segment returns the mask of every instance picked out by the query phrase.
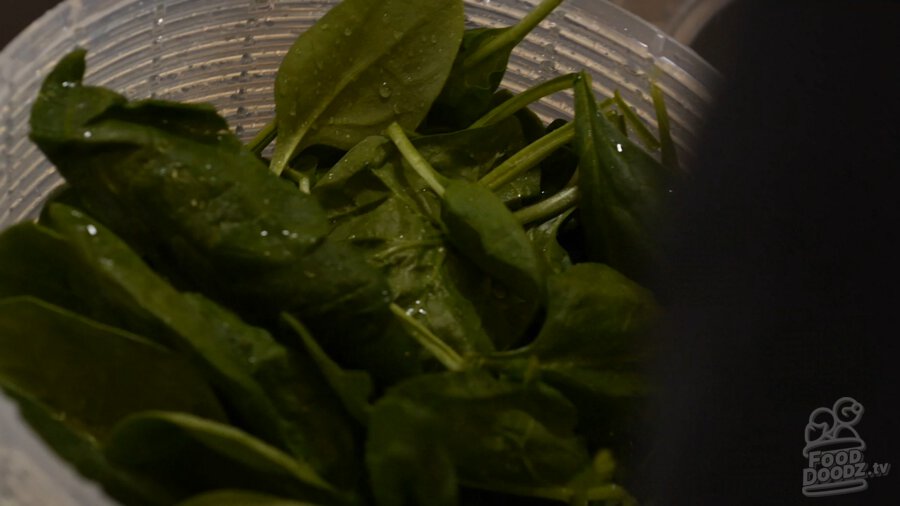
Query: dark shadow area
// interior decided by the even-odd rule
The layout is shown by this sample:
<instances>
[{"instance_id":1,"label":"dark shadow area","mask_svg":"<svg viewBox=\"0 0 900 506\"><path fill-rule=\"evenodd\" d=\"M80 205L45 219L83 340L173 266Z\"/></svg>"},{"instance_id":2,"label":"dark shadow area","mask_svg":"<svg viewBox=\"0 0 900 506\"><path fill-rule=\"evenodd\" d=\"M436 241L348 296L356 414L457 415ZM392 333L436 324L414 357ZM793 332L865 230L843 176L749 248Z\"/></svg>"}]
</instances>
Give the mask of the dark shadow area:
<instances>
[{"instance_id":1,"label":"dark shadow area","mask_svg":"<svg viewBox=\"0 0 900 506\"><path fill-rule=\"evenodd\" d=\"M832 406L841 397L852 397L866 409L855 429L866 444L864 459L870 466L897 461L896 409L898 394L897 302L900 298L900 203L900 142L897 53L900 42L900 4L895 2L845 1L755 1L732 32L735 43L727 82L710 115L689 186L683 190L680 208L671 222L672 269L670 291L676 296L665 338L673 351L659 363L660 384L664 386L649 425L656 438L645 482L657 506L752 505L892 505L899 495L895 476L869 478L867 491L814 499L803 495L807 425L813 409Z\"/></svg>"},{"instance_id":2,"label":"dark shadow area","mask_svg":"<svg viewBox=\"0 0 900 506\"><path fill-rule=\"evenodd\" d=\"M745 24L755 0L735 0L711 18L697 35L691 45L694 50L727 77L734 73L736 64L735 53L737 49L737 34Z\"/></svg>"},{"instance_id":3,"label":"dark shadow area","mask_svg":"<svg viewBox=\"0 0 900 506\"><path fill-rule=\"evenodd\" d=\"M4 47L19 33L45 12L55 6L61 0L28 0L24 1L8 0L3 0L0 3L3 7L3 13L0 17L0 48Z\"/></svg>"}]
</instances>

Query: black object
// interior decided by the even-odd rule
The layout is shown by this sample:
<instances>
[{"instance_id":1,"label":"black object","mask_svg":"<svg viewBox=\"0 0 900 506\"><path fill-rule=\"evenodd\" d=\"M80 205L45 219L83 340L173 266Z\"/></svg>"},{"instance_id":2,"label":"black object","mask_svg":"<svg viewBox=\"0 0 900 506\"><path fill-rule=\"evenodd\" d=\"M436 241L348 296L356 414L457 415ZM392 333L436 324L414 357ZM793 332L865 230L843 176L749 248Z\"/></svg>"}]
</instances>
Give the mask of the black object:
<instances>
[{"instance_id":1,"label":"black object","mask_svg":"<svg viewBox=\"0 0 900 506\"><path fill-rule=\"evenodd\" d=\"M3 14L0 18L0 50L6 45L32 22L38 18L46 11L58 4L62 0L30 0L26 2L14 2L11 0L5 0L0 3L3 7Z\"/></svg>"},{"instance_id":2,"label":"black object","mask_svg":"<svg viewBox=\"0 0 900 506\"><path fill-rule=\"evenodd\" d=\"M652 430L651 460L640 494L659 506L692 505L894 504L898 496L896 472L866 479L868 490L828 497L808 497L803 494L805 431L810 413L849 395L866 410L855 426L867 463L900 463L896 434L898 309L900 298L900 130L900 82L895 71L900 43L900 9L896 2L756 2L746 12L730 77L709 120L690 188L684 190L684 206L673 220L674 271L669 284L677 302L664 336L673 351L663 358L657 372L664 387L647 420Z\"/></svg>"}]
</instances>

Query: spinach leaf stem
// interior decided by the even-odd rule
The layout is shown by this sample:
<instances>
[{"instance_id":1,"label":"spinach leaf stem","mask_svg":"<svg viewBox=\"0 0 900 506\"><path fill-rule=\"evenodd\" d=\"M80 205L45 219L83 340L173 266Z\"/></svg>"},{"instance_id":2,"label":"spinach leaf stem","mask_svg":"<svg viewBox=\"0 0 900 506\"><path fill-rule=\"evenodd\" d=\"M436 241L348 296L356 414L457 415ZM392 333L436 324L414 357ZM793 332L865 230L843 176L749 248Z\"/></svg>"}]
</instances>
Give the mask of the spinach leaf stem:
<instances>
[{"instance_id":1,"label":"spinach leaf stem","mask_svg":"<svg viewBox=\"0 0 900 506\"><path fill-rule=\"evenodd\" d=\"M577 186L573 186L563 190L556 194L534 205L521 209L513 214L523 225L536 221L548 219L558 215L568 210L576 205L579 199L579 192Z\"/></svg>"},{"instance_id":2,"label":"spinach leaf stem","mask_svg":"<svg viewBox=\"0 0 900 506\"><path fill-rule=\"evenodd\" d=\"M440 239L434 239L430 240L408 241L398 243L390 247L373 254L373 258L380 261L385 261L394 255L411 249L419 249L440 247L443 243Z\"/></svg>"},{"instance_id":3,"label":"spinach leaf stem","mask_svg":"<svg viewBox=\"0 0 900 506\"><path fill-rule=\"evenodd\" d=\"M440 197L444 196L447 178L439 174L412 144L398 123L393 123L388 127L386 132L406 160L410 165L426 182L435 192Z\"/></svg>"},{"instance_id":4,"label":"spinach leaf stem","mask_svg":"<svg viewBox=\"0 0 900 506\"><path fill-rule=\"evenodd\" d=\"M471 54L465 61L463 65L464 69L470 69L482 62L493 54L519 42L553 11L557 7L561 4L563 0L544 0L530 12L518 23L512 26L501 35L495 38Z\"/></svg>"},{"instance_id":5,"label":"spinach leaf stem","mask_svg":"<svg viewBox=\"0 0 900 506\"><path fill-rule=\"evenodd\" d=\"M613 98L626 123L631 127L635 133L650 150L655 150L660 149L660 143L634 111L624 100L618 90L614 92Z\"/></svg>"},{"instance_id":6,"label":"spinach leaf stem","mask_svg":"<svg viewBox=\"0 0 900 506\"><path fill-rule=\"evenodd\" d=\"M555 78L528 89L504 102L489 112L470 126L470 128L477 128L486 126L500 121L514 114L528 105L554 93L574 87L574 80L577 74L567 74Z\"/></svg>"},{"instance_id":7,"label":"spinach leaf stem","mask_svg":"<svg viewBox=\"0 0 900 506\"><path fill-rule=\"evenodd\" d=\"M283 174L284 177L297 184L299 190L305 193L310 194L310 183L309 179L306 175L294 169L286 168Z\"/></svg>"},{"instance_id":8,"label":"spinach leaf stem","mask_svg":"<svg viewBox=\"0 0 900 506\"><path fill-rule=\"evenodd\" d=\"M482 178L479 183L494 191L523 173L534 167L558 149L573 139L575 135L575 128L573 123L569 123L542 137L506 160Z\"/></svg>"},{"instance_id":9,"label":"spinach leaf stem","mask_svg":"<svg viewBox=\"0 0 900 506\"><path fill-rule=\"evenodd\" d=\"M390 311L401 320L400 321L410 328L412 337L427 350L450 371L459 371L463 369L464 361L459 354L421 323L410 316L405 310L394 303L390 303Z\"/></svg>"},{"instance_id":10,"label":"spinach leaf stem","mask_svg":"<svg viewBox=\"0 0 900 506\"><path fill-rule=\"evenodd\" d=\"M260 156L265 149L277 136L277 124L275 119L266 124L247 145L249 150L258 156Z\"/></svg>"},{"instance_id":11,"label":"spinach leaf stem","mask_svg":"<svg viewBox=\"0 0 900 506\"><path fill-rule=\"evenodd\" d=\"M672 137L670 123L667 109L665 104L663 91L654 81L651 85L651 95L654 107L656 113L661 147L662 165L678 171L679 165L676 148Z\"/></svg>"}]
</instances>

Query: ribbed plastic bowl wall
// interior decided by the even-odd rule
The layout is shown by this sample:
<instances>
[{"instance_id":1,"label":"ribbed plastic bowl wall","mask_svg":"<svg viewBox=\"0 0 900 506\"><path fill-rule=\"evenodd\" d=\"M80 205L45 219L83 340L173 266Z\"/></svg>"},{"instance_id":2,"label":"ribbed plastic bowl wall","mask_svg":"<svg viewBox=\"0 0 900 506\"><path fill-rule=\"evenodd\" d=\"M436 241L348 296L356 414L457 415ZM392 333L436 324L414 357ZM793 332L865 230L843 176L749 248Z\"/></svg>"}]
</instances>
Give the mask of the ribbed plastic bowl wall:
<instances>
[{"instance_id":1,"label":"ribbed plastic bowl wall","mask_svg":"<svg viewBox=\"0 0 900 506\"><path fill-rule=\"evenodd\" d=\"M338 0L68 0L43 16L0 53L0 229L36 216L47 194L62 181L27 137L29 111L42 79L60 57L79 45L89 50L87 82L116 89L130 97L213 103L245 140L273 117L273 83L277 66L296 36L327 11ZM617 88L648 122L656 124L648 92L650 79L655 79L665 92L677 144L688 155L719 76L695 54L637 18L604 0L568 0L515 51L504 86L518 92L541 79L586 69L593 75L596 92L607 97ZM35 504L100 506L101 501L61 474L58 467L17 421L8 402L0 398L0 496L19 493L17 505L29 503L26 494L35 493ZM467 0L469 26L506 26L521 18L538 0ZM571 94L561 93L545 101L537 111L546 118L572 117Z\"/></svg>"},{"instance_id":2,"label":"ribbed plastic bowl wall","mask_svg":"<svg viewBox=\"0 0 900 506\"><path fill-rule=\"evenodd\" d=\"M295 38L337 1L261 0L71 0L64 2L25 31L0 54L0 228L35 215L46 194L61 181L27 138L29 109L43 76L60 57L78 45L89 49L87 81L119 90L132 98L152 97L214 104L242 137L249 137L273 116L272 85L279 62ZM640 20L603 0L569 0L516 50L505 85L519 91L535 81L585 68L593 74L596 91L605 96L618 88L646 120L655 123L648 94L648 79L656 79L667 95L676 141L688 152L717 76L714 70L693 53ZM467 13L470 25L503 26L521 18L537 0L470 0ZM564 93L545 101L539 112L546 117L571 116L570 98Z\"/></svg>"}]
</instances>

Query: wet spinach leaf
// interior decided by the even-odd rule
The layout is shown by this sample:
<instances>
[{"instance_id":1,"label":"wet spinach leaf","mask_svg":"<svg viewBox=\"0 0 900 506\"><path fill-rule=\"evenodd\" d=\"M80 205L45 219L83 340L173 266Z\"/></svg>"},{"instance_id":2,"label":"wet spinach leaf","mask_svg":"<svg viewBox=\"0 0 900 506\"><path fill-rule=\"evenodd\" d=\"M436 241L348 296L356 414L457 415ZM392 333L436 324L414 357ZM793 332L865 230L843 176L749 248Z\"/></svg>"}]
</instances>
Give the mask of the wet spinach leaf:
<instances>
[{"instance_id":1,"label":"wet spinach leaf","mask_svg":"<svg viewBox=\"0 0 900 506\"><path fill-rule=\"evenodd\" d=\"M571 387L585 390L602 397L636 396L645 393L648 387L642 373L643 364L653 349L650 335L659 318L660 310L651 292L604 264L580 263L548 279L548 303L546 319L535 341L522 349L497 355L487 361L498 360L492 364L517 377L538 376L561 388Z\"/></svg>"},{"instance_id":2,"label":"wet spinach leaf","mask_svg":"<svg viewBox=\"0 0 900 506\"><path fill-rule=\"evenodd\" d=\"M446 177L453 179L462 179L472 182L478 181L511 156L524 148L533 132L529 132L529 125L517 116L508 118L482 127L466 129L448 133L421 136L411 139L412 144L437 172ZM521 201L534 197L539 193L540 181L540 173L526 174L498 188L498 194L503 202L508 205L514 205ZM403 167L405 179L413 194L428 186L404 160L398 164Z\"/></svg>"},{"instance_id":3,"label":"wet spinach leaf","mask_svg":"<svg viewBox=\"0 0 900 506\"><path fill-rule=\"evenodd\" d=\"M527 235L543 260L546 270L550 274L559 274L569 269L573 264L568 253L560 244L557 238L561 227L565 222L572 215L573 211L569 211L538 226L527 229Z\"/></svg>"},{"instance_id":4,"label":"wet spinach leaf","mask_svg":"<svg viewBox=\"0 0 900 506\"><path fill-rule=\"evenodd\" d=\"M49 211L54 226L76 250L82 262L90 263L92 268L136 301L169 328L167 340L171 346L187 354L203 370L234 412L238 423L249 428L254 434L309 461L327 477L341 484L351 482L356 478L352 463L353 435L342 410L312 366L306 367L299 356L290 352L272 338L267 331L246 324L235 315L200 295L180 293L155 273L122 242L98 222L76 210L57 204Z\"/></svg>"},{"instance_id":5,"label":"wet spinach leaf","mask_svg":"<svg viewBox=\"0 0 900 506\"><path fill-rule=\"evenodd\" d=\"M138 336L102 325L36 299L26 297L0 300L0 380L64 415L68 423L102 441L116 422L131 414L148 409L165 409L190 413L216 420L226 420L225 414L210 386L185 358ZM40 367L33 367L34 357L40 357Z\"/></svg>"},{"instance_id":6,"label":"wet spinach leaf","mask_svg":"<svg viewBox=\"0 0 900 506\"><path fill-rule=\"evenodd\" d=\"M158 483L180 500L200 493L225 487L233 487L281 495L326 504L349 504L350 498L344 497L308 465L231 426L179 413L155 411L132 416L118 425L105 445L105 454L110 461L136 474Z\"/></svg>"},{"instance_id":7,"label":"wet spinach leaf","mask_svg":"<svg viewBox=\"0 0 900 506\"><path fill-rule=\"evenodd\" d=\"M527 299L542 300L544 291L544 271L536 253L521 226L509 210L493 192L476 183L454 180L447 183L442 200L443 204L441 216L448 231L448 236L454 245L481 268Z\"/></svg>"},{"instance_id":8,"label":"wet spinach leaf","mask_svg":"<svg viewBox=\"0 0 900 506\"><path fill-rule=\"evenodd\" d=\"M446 80L462 36L464 25L462 0L344 0L298 38L280 66L275 91L278 137L271 170L279 174L299 148L322 143L348 150L367 136L378 134L394 121L414 130L425 116Z\"/></svg>"},{"instance_id":9,"label":"wet spinach leaf","mask_svg":"<svg viewBox=\"0 0 900 506\"><path fill-rule=\"evenodd\" d=\"M445 492L441 496L446 504L453 504L453 496L448 493L455 479L466 486L540 497L538 489L564 486L571 478L589 466L590 457L582 442L574 433L576 414L571 404L555 390L539 384L524 385L495 379L481 370L418 376L394 387L376 404L372 424L403 423L407 430L371 434L366 455L370 466L399 461L408 464L403 473L395 473L389 468L379 471L385 478L382 492L399 498L412 482L430 483L430 490ZM419 463L432 458L437 459L442 470L440 481ZM405 504L398 501L384 504ZM446 469L451 464L454 470Z\"/></svg>"},{"instance_id":10,"label":"wet spinach leaf","mask_svg":"<svg viewBox=\"0 0 900 506\"><path fill-rule=\"evenodd\" d=\"M587 75L583 75L575 84L576 127L576 149L579 155L579 184L581 192L581 215L589 256L592 261L604 262L641 282L653 281L659 275L665 257L658 240L661 224L675 181L676 174L665 167L649 154L627 138L599 110Z\"/></svg>"},{"instance_id":11,"label":"wet spinach leaf","mask_svg":"<svg viewBox=\"0 0 900 506\"><path fill-rule=\"evenodd\" d=\"M461 179L450 179L438 173L409 140L398 124L388 127L388 134L411 167L428 185L440 199L440 219L451 243L469 259L488 273L511 288L520 291L525 298L542 301L544 289L544 274L538 258L521 225L498 197L484 186Z\"/></svg>"},{"instance_id":12,"label":"wet spinach leaf","mask_svg":"<svg viewBox=\"0 0 900 506\"><path fill-rule=\"evenodd\" d=\"M483 127L466 129L454 132L417 137L412 139L412 143L437 172L449 178L477 181L497 165L526 145L526 135L522 126L515 117Z\"/></svg>"},{"instance_id":13,"label":"wet spinach leaf","mask_svg":"<svg viewBox=\"0 0 900 506\"><path fill-rule=\"evenodd\" d=\"M226 416L211 387L185 358L137 336L87 319L27 296L0 300L0 387L15 399L24 417L45 442L86 477L96 480L113 496L130 504L167 505L174 500L167 489L128 472L109 462L102 453L101 444L107 440L114 426L131 414L154 409L170 409L224 422Z\"/></svg>"},{"instance_id":14,"label":"wet spinach leaf","mask_svg":"<svg viewBox=\"0 0 900 506\"><path fill-rule=\"evenodd\" d=\"M372 482L372 488L376 504L380 506L434 505L439 506L456 506L458 502L458 484L454 463L447 447L437 414L427 408L402 398L386 397L379 401L373 412L366 449L366 462Z\"/></svg>"},{"instance_id":15,"label":"wet spinach leaf","mask_svg":"<svg viewBox=\"0 0 900 506\"><path fill-rule=\"evenodd\" d=\"M425 325L461 355L493 350L491 340L481 327L477 308L459 291L460 276L469 275L461 270L450 271L454 262L451 252L447 250L442 231L412 203L394 195L369 212L339 225L333 233L338 237L346 237L367 253L371 263L378 266L387 277L394 303L405 309L407 313ZM399 355L391 361L395 366L421 373L421 366L416 365L424 359L419 352L419 346L408 338L397 336L394 348ZM394 327L391 331L407 334L402 328Z\"/></svg>"},{"instance_id":16,"label":"wet spinach leaf","mask_svg":"<svg viewBox=\"0 0 900 506\"><path fill-rule=\"evenodd\" d=\"M361 209L378 203L390 195L389 189L372 173L372 169L381 167L393 153L393 147L387 138L380 136L371 136L363 140L351 149L328 171L318 180L312 189L312 193L320 202L332 220L336 221Z\"/></svg>"},{"instance_id":17,"label":"wet spinach leaf","mask_svg":"<svg viewBox=\"0 0 900 506\"><path fill-rule=\"evenodd\" d=\"M221 490L210 492L190 498L177 504L177 506L322 506L307 502L298 502L293 500L266 495L253 492L238 490Z\"/></svg>"},{"instance_id":18,"label":"wet spinach leaf","mask_svg":"<svg viewBox=\"0 0 900 506\"><path fill-rule=\"evenodd\" d=\"M345 409L360 423L366 424L371 408L369 401L374 388L371 376L364 370L344 370L327 355L304 326L290 315L284 314L283 316L292 329L296 332L306 348L308 353L319 369L333 391L341 401Z\"/></svg>"},{"instance_id":19,"label":"wet spinach leaf","mask_svg":"<svg viewBox=\"0 0 900 506\"><path fill-rule=\"evenodd\" d=\"M465 128L489 111L493 99L506 71L512 50L547 16L560 4L563 0L545 0L516 25L503 28L480 28L467 30L464 35L450 75L431 112L430 122L436 124L449 124L457 128Z\"/></svg>"},{"instance_id":20,"label":"wet spinach leaf","mask_svg":"<svg viewBox=\"0 0 900 506\"><path fill-rule=\"evenodd\" d=\"M388 279L394 301L445 341L461 355L497 348L503 349L521 338L537 309L533 301L527 301L493 279L447 244L445 231L440 220L440 201L427 189L428 184L403 160L397 151L378 139L379 153L394 150L390 156L376 158L384 165L371 171L393 195L360 215L339 223L334 236L350 239L369 254L370 261L381 267ZM474 182L489 171L509 153L523 146L520 130L514 119L485 127L447 134L416 137L411 142L436 170L447 176Z\"/></svg>"},{"instance_id":21,"label":"wet spinach leaf","mask_svg":"<svg viewBox=\"0 0 900 506\"><path fill-rule=\"evenodd\" d=\"M534 170L526 172L509 182L501 186L496 190L496 194L505 205L512 210L517 210L539 199L541 195L541 183L542 175L540 171Z\"/></svg>"},{"instance_id":22,"label":"wet spinach leaf","mask_svg":"<svg viewBox=\"0 0 900 506\"><path fill-rule=\"evenodd\" d=\"M510 156L525 147L525 133L516 118L508 119L482 127L428 135L414 136L410 139L416 149L440 175L451 178L477 181ZM429 185L404 159L387 137L378 137L379 141L372 140L361 143L346 158L357 171L363 171L363 164L373 172L395 195L406 196L409 201L418 203L425 214L437 218L437 202L423 200L422 192ZM347 170L340 163L333 168L335 179L342 180L341 173ZM370 160L363 159L368 152ZM353 191L352 185L346 189Z\"/></svg>"},{"instance_id":23,"label":"wet spinach leaf","mask_svg":"<svg viewBox=\"0 0 900 506\"><path fill-rule=\"evenodd\" d=\"M483 274L480 269L447 246L443 230L433 219L432 202L420 197L427 184L410 168L403 165L389 140L380 137L365 141L351 151L334 169L334 180L351 171L358 182L376 176L381 182L375 184L392 195L355 215L339 217L333 236L349 240L366 253L370 261L385 273L395 303L441 338L460 355L485 352L498 347L502 349L521 338L536 309ZM515 122L495 127L449 134L417 137L412 141L423 148L425 155L447 172L458 177L474 180L491 168L510 145L522 145ZM389 383L419 372L433 359L408 337L404 326L395 324L390 327L383 338L360 352L372 357L384 357L377 362L368 361L366 365ZM314 189L314 194L327 197L340 190L346 202L353 202L358 187L354 184L333 187L327 175L321 186ZM377 146L376 160L383 165L374 170L355 154L370 151L370 146ZM357 169L345 171L344 161L353 162ZM367 192L375 185L369 179L361 193ZM484 138L486 142L471 146L479 138Z\"/></svg>"},{"instance_id":24,"label":"wet spinach leaf","mask_svg":"<svg viewBox=\"0 0 900 506\"><path fill-rule=\"evenodd\" d=\"M76 472L100 485L109 496L127 505L146 506L166 506L174 503L175 499L169 492L146 480L114 465L107 460L96 437L85 430L67 422L68 415L62 411L51 408L0 379L0 389L17 404L22 417L33 431L59 456L75 468Z\"/></svg>"},{"instance_id":25,"label":"wet spinach leaf","mask_svg":"<svg viewBox=\"0 0 900 506\"><path fill-rule=\"evenodd\" d=\"M63 60L45 82L31 115L32 137L80 196L86 210L111 227L179 287L199 291L236 310L253 322L276 321L283 310L302 318L321 339L352 337L363 341L380 330L380 323L388 317L385 280L347 243L326 240L331 226L317 201L271 174L227 129L227 123L210 107L151 101L129 103L106 90L82 85L84 52L74 52ZM100 102L107 106L103 111L94 106ZM68 118L61 127L58 117Z\"/></svg>"},{"instance_id":26,"label":"wet spinach leaf","mask_svg":"<svg viewBox=\"0 0 900 506\"><path fill-rule=\"evenodd\" d=\"M518 120L525 138L525 143L529 144L535 141L545 134L545 126L543 120L535 112L525 107L515 112L514 117ZM516 95L509 91L500 89L494 96L491 108L495 108L514 98ZM494 124L494 120L487 124Z\"/></svg>"},{"instance_id":27,"label":"wet spinach leaf","mask_svg":"<svg viewBox=\"0 0 900 506\"><path fill-rule=\"evenodd\" d=\"M89 262L84 262L64 236L46 226L27 222L13 226L0 234L0 298L19 296L30 296L102 323L134 333L160 344L169 345L167 328L139 302L116 284L108 280ZM50 205L44 208L43 223L48 224Z\"/></svg>"}]
</instances>

